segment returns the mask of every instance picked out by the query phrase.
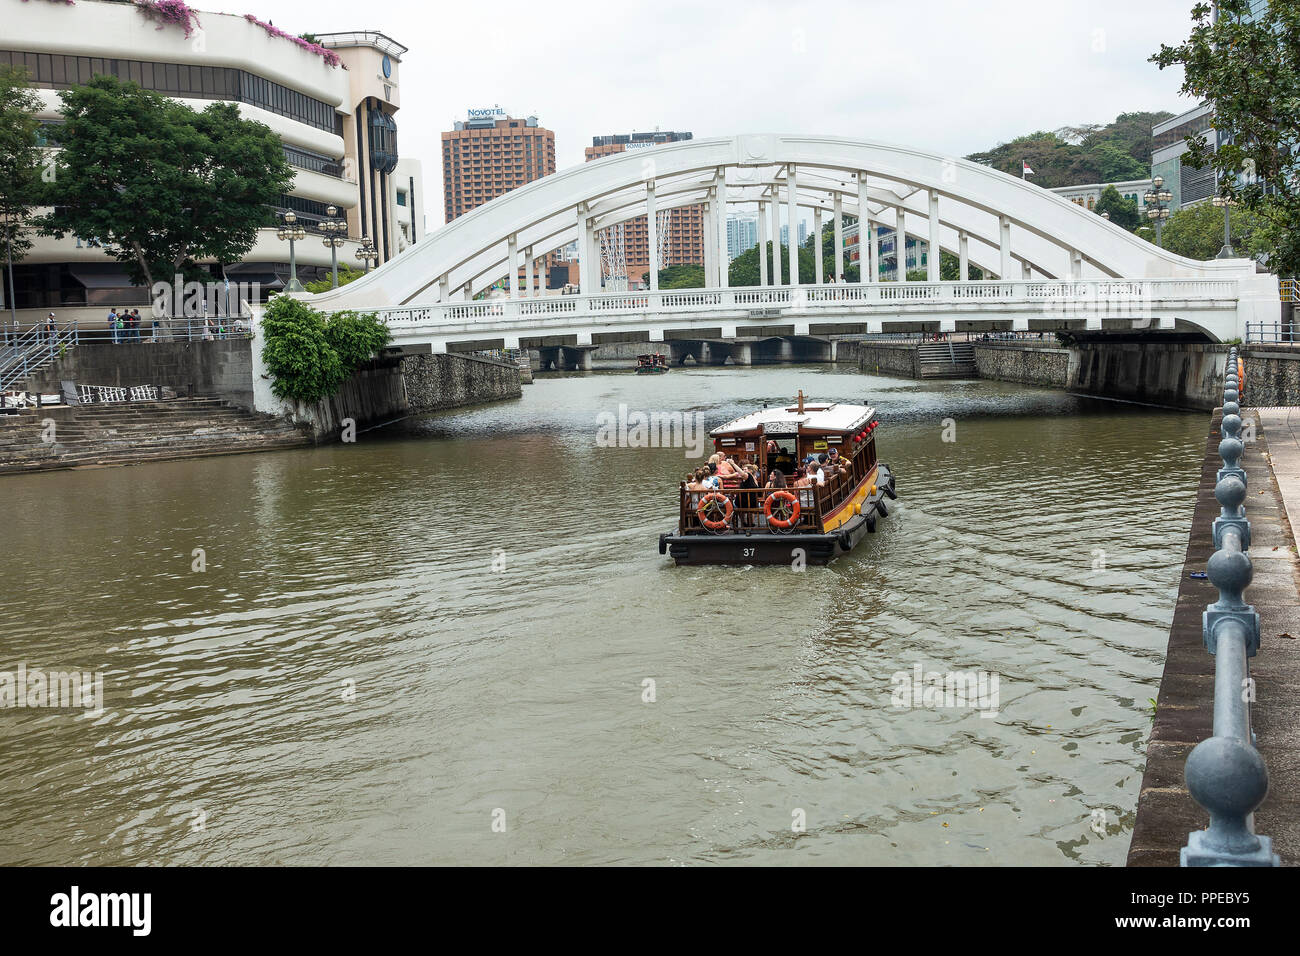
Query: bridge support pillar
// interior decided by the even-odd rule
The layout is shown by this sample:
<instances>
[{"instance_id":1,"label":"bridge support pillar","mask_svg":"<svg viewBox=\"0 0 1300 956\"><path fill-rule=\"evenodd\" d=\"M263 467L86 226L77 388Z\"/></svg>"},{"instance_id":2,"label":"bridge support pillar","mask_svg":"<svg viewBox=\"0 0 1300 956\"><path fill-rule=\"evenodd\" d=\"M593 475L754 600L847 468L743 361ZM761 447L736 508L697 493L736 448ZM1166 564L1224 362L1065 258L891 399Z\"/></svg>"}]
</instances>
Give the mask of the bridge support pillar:
<instances>
[{"instance_id":1,"label":"bridge support pillar","mask_svg":"<svg viewBox=\"0 0 1300 956\"><path fill-rule=\"evenodd\" d=\"M669 341L667 345L671 364L679 366L684 365L685 359L689 356L702 365L699 353L700 343L694 342Z\"/></svg>"},{"instance_id":2,"label":"bridge support pillar","mask_svg":"<svg viewBox=\"0 0 1300 956\"><path fill-rule=\"evenodd\" d=\"M784 362L791 362L794 358L794 349L792 340L786 336L780 339L777 356L778 360Z\"/></svg>"},{"instance_id":3,"label":"bridge support pillar","mask_svg":"<svg viewBox=\"0 0 1300 956\"><path fill-rule=\"evenodd\" d=\"M940 332L945 333L951 333L955 332L955 319L940 319Z\"/></svg>"},{"instance_id":4,"label":"bridge support pillar","mask_svg":"<svg viewBox=\"0 0 1300 956\"><path fill-rule=\"evenodd\" d=\"M733 343L730 347L730 354L733 364L740 366L751 366L753 363L753 347L751 343L746 342L742 343Z\"/></svg>"},{"instance_id":5,"label":"bridge support pillar","mask_svg":"<svg viewBox=\"0 0 1300 956\"><path fill-rule=\"evenodd\" d=\"M648 342L664 342L664 329L650 329L648 335Z\"/></svg>"},{"instance_id":6,"label":"bridge support pillar","mask_svg":"<svg viewBox=\"0 0 1300 956\"><path fill-rule=\"evenodd\" d=\"M1028 331L1028 318L1012 318L1012 331Z\"/></svg>"}]
</instances>

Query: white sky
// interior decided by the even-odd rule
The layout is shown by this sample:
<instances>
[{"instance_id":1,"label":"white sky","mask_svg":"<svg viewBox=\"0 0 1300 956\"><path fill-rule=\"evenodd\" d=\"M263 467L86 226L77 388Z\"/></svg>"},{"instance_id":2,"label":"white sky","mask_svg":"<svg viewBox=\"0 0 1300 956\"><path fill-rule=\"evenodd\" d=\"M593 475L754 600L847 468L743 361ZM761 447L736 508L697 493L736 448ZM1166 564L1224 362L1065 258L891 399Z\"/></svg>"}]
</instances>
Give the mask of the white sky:
<instances>
[{"instance_id":1,"label":"white sky","mask_svg":"<svg viewBox=\"0 0 1300 956\"><path fill-rule=\"evenodd\" d=\"M1177 113L1195 104L1178 96L1182 70L1160 71L1146 60L1163 43L1176 44L1189 33L1192 0L828 0L817 3L759 0L737 3L683 0L541 3L510 0L419 4L394 0L255 0L199 0L196 7L240 14L251 12L292 33L379 30L410 48L401 66L400 153L423 160L428 227L442 224L440 134L471 107L503 106L516 116L536 114L542 125L555 131L559 168L580 164L593 135L659 129L692 131L697 138L749 132L834 133L910 145L959 156L989 148L1028 131L1112 120L1119 112L1166 109Z\"/></svg>"}]
</instances>

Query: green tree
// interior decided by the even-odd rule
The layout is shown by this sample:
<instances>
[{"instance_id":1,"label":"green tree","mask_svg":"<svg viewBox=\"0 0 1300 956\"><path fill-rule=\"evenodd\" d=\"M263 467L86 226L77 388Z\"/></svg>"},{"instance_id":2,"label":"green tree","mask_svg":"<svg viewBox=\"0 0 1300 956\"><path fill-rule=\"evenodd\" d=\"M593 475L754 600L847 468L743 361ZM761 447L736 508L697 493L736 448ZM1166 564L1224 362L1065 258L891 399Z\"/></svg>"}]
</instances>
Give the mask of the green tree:
<instances>
[{"instance_id":1,"label":"green tree","mask_svg":"<svg viewBox=\"0 0 1300 956\"><path fill-rule=\"evenodd\" d=\"M323 314L288 295L278 295L272 299L262 317L262 327L265 338L263 360L274 377L271 390L279 397L312 402L335 392L348 377L339 354L328 341Z\"/></svg>"},{"instance_id":2,"label":"green tree","mask_svg":"<svg viewBox=\"0 0 1300 956\"><path fill-rule=\"evenodd\" d=\"M349 375L390 342L391 335L387 326L379 320L376 313L359 313L350 310L333 313L324 324L325 340L339 357L341 365Z\"/></svg>"},{"instance_id":3,"label":"green tree","mask_svg":"<svg viewBox=\"0 0 1300 956\"><path fill-rule=\"evenodd\" d=\"M1174 253L1194 259L1205 260L1215 258L1222 248L1224 218L1222 209L1207 202L1183 208L1172 214L1162 229L1163 246ZM1243 208L1235 207L1230 209L1230 228L1233 247L1238 255L1258 258L1267 254L1272 246L1261 216Z\"/></svg>"},{"instance_id":4,"label":"green tree","mask_svg":"<svg viewBox=\"0 0 1300 956\"><path fill-rule=\"evenodd\" d=\"M759 261L760 247L756 245L731 261L728 274L729 285L734 287L749 286L758 286L760 281L760 268ZM800 284L812 284L815 280L815 263L813 250L807 242L797 250ZM780 245L780 276L778 281L772 283L771 268L772 243L766 244L766 254L768 258L769 282L773 284L789 285L788 245Z\"/></svg>"},{"instance_id":5,"label":"green tree","mask_svg":"<svg viewBox=\"0 0 1300 956\"><path fill-rule=\"evenodd\" d=\"M191 280L208 277L197 263L207 258L221 263L238 261L253 247L259 227L267 223L267 207L278 203L294 181L279 139L267 126L241 118L234 103L212 103L201 112L113 76L95 76L87 84L60 92L65 123L61 133L51 211L40 223L42 230L59 237L69 234L95 238L126 267L134 282L148 286L179 273Z\"/></svg>"},{"instance_id":6,"label":"green tree","mask_svg":"<svg viewBox=\"0 0 1300 956\"><path fill-rule=\"evenodd\" d=\"M1144 164L1130 156L1120 145L1110 142L1103 142L1094 150L1099 170L1099 181L1107 183L1127 181L1147 178L1150 174L1150 162Z\"/></svg>"},{"instance_id":7,"label":"green tree","mask_svg":"<svg viewBox=\"0 0 1300 956\"><path fill-rule=\"evenodd\" d=\"M1211 124L1217 135L1228 140L1215 149L1202 132L1188 137L1183 163L1196 167L1212 167L1218 175L1221 191L1261 218L1269 267L1280 275L1295 276L1300 270L1300 180L1297 176L1295 149L1300 140L1300 4L1270 2L1251 19L1249 0L1219 0L1216 17L1210 3L1198 2L1193 9L1190 38L1174 48L1164 44L1150 59L1161 67L1182 66L1184 73L1182 93L1213 102Z\"/></svg>"},{"instance_id":8,"label":"green tree","mask_svg":"<svg viewBox=\"0 0 1300 956\"><path fill-rule=\"evenodd\" d=\"M6 266L4 297L9 303L11 315L15 315L13 297L12 266L14 260L23 258L33 245L25 226L32 208L40 201L41 173L44 157L40 145L40 124L36 116L41 102L28 84L26 71L0 67L0 242L5 246Z\"/></svg>"},{"instance_id":9,"label":"green tree","mask_svg":"<svg viewBox=\"0 0 1300 956\"><path fill-rule=\"evenodd\" d=\"M704 276L704 268L702 264L673 264L660 269L658 278L660 290L694 288L701 288L705 287ZM646 272L642 276L642 281L648 283L650 273Z\"/></svg>"},{"instance_id":10,"label":"green tree","mask_svg":"<svg viewBox=\"0 0 1300 956\"><path fill-rule=\"evenodd\" d=\"M1034 172L1031 182L1046 188L1145 178L1149 173L1149 161L1152 149L1151 126L1171 116L1169 112L1135 112L1120 114L1113 122L1104 125L1092 124L1063 128L1054 132L1040 131L1025 135L986 151L972 154L966 158L1017 176L1021 176L1021 161L1027 161Z\"/></svg>"},{"instance_id":11,"label":"green tree","mask_svg":"<svg viewBox=\"0 0 1300 956\"><path fill-rule=\"evenodd\" d=\"M366 273L360 269L355 269L344 263L340 263L338 278L338 283L340 287L361 278ZM305 282L304 287L307 292L315 294L330 291L333 285L330 278Z\"/></svg>"},{"instance_id":12,"label":"green tree","mask_svg":"<svg viewBox=\"0 0 1300 956\"><path fill-rule=\"evenodd\" d=\"M1124 198L1113 185L1107 185L1103 191L1094 211L1100 216L1104 211L1110 214L1110 221L1116 223L1132 233L1141 223L1142 219L1136 202L1132 200Z\"/></svg>"},{"instance_id":13,"label":"green tree","mask_svg":"<svg viewBox=\"0 0 1300 956\"><path fill-rule=\"evenodd\" d=\"M945 251L941 251L940 268L940 280L945 281L958 281L960 277L960 261L958 255ZM967 270L967 278L973 280L981 280L985 278L983 271L975 265L968 263Z\"/></svg>"}]
</instances>

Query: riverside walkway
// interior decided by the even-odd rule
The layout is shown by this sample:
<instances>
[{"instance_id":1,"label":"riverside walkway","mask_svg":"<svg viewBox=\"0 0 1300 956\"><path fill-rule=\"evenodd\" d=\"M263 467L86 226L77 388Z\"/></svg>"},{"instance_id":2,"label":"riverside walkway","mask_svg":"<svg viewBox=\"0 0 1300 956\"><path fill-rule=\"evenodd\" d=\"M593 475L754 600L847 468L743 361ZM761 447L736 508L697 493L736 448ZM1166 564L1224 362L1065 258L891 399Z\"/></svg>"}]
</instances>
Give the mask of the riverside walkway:
<instances>
[{"instance_id":1,"label":"riverside walkway","mask_svg":"<svg viewBox=\"0 0 1300 956\"><path fill-rule=\"evenodd\" d=\"M1260 651L1249 663L1257 691L1251 714L1258 750L1268 765L1269 794L1254 816L1254 831L1269 838L1283 865L1300 865L1300 595L1296 529L1300 513L1300 409L1245 409L1242 418L1256 425L1256 441L1246 443L1241 463L1249 479L1244 511L1251 525L1250 555L1254 576L1245 596L1261 617ZM1215 659L1207 650L1202 635L1202 612L1219 597L1210 580L1190 578L1191 572L1203 572L1214 549L1211 527L1220 510L1214 495L1217 471L1223 466L1218 451L1222 410L1213 414L1204 450L1202 475L1154 719L1128 859L1129 866L1178 866L1180 849L1187 845L1189 832L1206 827L1210 816L1189 796L1183 770L1193 746L1213 734Z\"/></svg>"}]
</instances>

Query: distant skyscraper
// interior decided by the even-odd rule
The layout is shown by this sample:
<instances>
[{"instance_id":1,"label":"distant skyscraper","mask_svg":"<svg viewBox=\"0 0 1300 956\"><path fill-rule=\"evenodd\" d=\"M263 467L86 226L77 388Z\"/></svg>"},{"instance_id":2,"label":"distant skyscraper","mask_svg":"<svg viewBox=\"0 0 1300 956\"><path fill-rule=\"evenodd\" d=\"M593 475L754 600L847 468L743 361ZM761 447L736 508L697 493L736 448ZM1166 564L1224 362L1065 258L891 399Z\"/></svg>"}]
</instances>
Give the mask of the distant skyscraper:
<instances>
[{"instance_id":1,"label":"distant skyscraper","mask_svg":"<svg viewBox=\"0 0 1300 956\"><path fill-rule=\"evenodd\" d=\"M537 117L515 118L497 109L469 110L467 120L455 122L453 131L442 132L445 221L449 223L456 218L501 195L554 172L556 168L554 132L539 126Z\"/></svg>"},{"instance_id":2,"label":"distant skyscraper","mask_svg":"<svg viewBox=\"0 0 1300 956\"><path fill-rule=\"evenodd\" d=\"M756 218L743 216L729 216L727 220L727 243L729 260L733 260L743 253L756 246L758 242L758 224Z\"/></svg>"},{"instance_id":3,"label":"distant skyscraper","mask_svg":"<svg viewBox=\"0 0 1300 956\"><path fill-rule=\"evenodd\" d=\"M661 210L661 218L666 220L667 235L660 226L660 241L664 249L661 267L678 264L702 264L704 260L704 228L703 205L693 205ZM634 149L649 148L662 144L692 140L691 132L655 131L651 132L594 136L591 147L585 148L585 159L590 161ZM626 221L623 225L623 254L629 282L636 286L649 268L648 226L644 215Z\"/></svg>"},{"instance_id":4,"label":"distant skyscraper","mask_svg":"<svg viewBox=\"0 0 1300 956\"><path fill-rule=\"evenodd\" d=\"M800 246L806 241L808 233L808 227L806 222L800 220L797 232L798 236L798 242ZM789 245L789 226L784 224L781 228L781 241L782 245Z\"/></svg>"}]
</instances>

